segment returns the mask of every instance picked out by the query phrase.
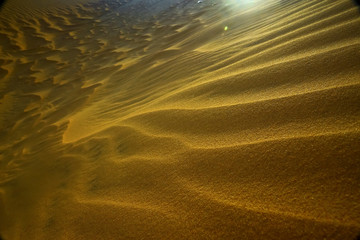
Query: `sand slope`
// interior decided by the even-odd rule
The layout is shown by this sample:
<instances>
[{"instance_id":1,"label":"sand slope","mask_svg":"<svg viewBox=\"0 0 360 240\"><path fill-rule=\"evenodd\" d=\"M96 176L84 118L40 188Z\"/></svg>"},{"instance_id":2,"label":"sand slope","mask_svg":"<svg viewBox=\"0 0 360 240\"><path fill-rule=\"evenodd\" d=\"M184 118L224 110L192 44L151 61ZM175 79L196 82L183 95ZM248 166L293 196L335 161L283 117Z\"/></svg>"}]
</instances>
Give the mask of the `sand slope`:
<instances>
[{"instance_id":1,"label":"sand slope","mask_svg":"<svg viewBox=\"0 0 360 240\"><path fill-rule=\"evenodd\" d=\"M358 10L350 0L332 1L237 1L205 0L200 5L194 1L111 1L36 8L6 4L0 18L0 235L4 240L27 239L294 239L355 239L360 232L360 21Z\"/></svg>"}]
</instances>

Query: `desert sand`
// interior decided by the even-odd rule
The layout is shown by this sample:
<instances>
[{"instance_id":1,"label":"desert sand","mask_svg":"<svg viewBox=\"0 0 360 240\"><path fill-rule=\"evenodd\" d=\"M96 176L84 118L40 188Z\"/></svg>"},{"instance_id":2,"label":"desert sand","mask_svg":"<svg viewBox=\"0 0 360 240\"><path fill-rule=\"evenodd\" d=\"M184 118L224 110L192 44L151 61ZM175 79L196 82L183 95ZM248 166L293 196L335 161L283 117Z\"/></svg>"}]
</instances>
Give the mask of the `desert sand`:
<instances>
[{"instance_id":1,"label":"desert sand","mask_svg":"<svg viewBox=\"0 0 360 240\"><path fill-rule=\"evenodd\" d=\"M70 1L31 1L9 0L2 8L0 20L0 239L7 240L172 239L325 239L355 240L360 232L360 11L351 0L266 0L205 0L198 4L196 0Z\"/></svg>"}]
</instances>

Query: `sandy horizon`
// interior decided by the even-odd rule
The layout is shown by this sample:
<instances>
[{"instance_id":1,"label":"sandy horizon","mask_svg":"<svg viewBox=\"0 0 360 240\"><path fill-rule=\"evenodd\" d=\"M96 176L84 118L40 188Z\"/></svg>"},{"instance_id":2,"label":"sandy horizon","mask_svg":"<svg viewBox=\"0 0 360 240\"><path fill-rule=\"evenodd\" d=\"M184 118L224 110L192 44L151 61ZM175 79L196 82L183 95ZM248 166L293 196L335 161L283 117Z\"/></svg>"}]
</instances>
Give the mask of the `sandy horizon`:
<instances>
[{"instance_id":1,"label":"sandy horizon","mask_svg":"<svg viewBox=\"0 0 360 240\"><path fill-rule=\"evenodd\" d=\"M0 240L60 239L287 239L325 239L354 240L360 237L360 16L358 7L350 0L328 1L246 0L203 0L202 4L194 0L72 1L40 1L24 2L13 0L3 6L0 16Z\"/></svg>"}]
</instances>

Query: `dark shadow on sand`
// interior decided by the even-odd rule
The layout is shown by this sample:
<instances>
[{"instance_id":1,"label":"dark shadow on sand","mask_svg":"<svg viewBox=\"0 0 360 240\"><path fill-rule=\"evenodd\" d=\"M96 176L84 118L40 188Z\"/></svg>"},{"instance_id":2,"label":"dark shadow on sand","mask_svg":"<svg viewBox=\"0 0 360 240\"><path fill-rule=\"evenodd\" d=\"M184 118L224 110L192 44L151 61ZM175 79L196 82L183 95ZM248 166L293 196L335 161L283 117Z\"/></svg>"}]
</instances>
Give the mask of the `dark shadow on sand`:
<instances>
[{"instance_id":1,"label":"dark shadow on sand","mask_svg":"<svg viewBox=\"0 0 360 240\"><path fill-rule=\"evenodd\" d=\"M2 8L6 0L0 0L0 12ZM3 240L1 238L0 236L0 240Z\"/></svg>"},{"instance_id":2,"label":"dark shadow on sand","mask_svg":"<svg viewBox=\"0 0 360 240\"><path fill-rule=\"evenodd\" d=\"M358 7L359 12L360 14L360 0L352 0L354 4ZM357 240L360 240L360 234L359 237Z\"/></svg>"}]
</instances>

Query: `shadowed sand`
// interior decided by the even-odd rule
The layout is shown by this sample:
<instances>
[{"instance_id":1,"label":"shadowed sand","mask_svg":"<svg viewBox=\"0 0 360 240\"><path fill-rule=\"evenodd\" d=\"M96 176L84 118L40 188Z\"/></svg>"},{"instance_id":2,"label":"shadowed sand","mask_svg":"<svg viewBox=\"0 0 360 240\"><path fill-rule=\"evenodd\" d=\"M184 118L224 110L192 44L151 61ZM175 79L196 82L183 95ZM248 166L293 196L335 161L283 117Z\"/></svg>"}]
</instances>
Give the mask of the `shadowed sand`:
<instances>
[{"instance_id":1,"label":"shadowed sand","mask_svg":"<svg viewBox=\"0 0 360 240\"><path fill-rule=\"evenodd\" d=\"M360 231L360 22L358 10L351 0L332 1L237 1L205 0L200 5L195 1L169 1L153 0L76 2L59 5L41 3L22 5L15 0L4 6L0 19L0 233L3 240L44 239L313 239L355 239Z\"/></svg>"}]
</instances>

